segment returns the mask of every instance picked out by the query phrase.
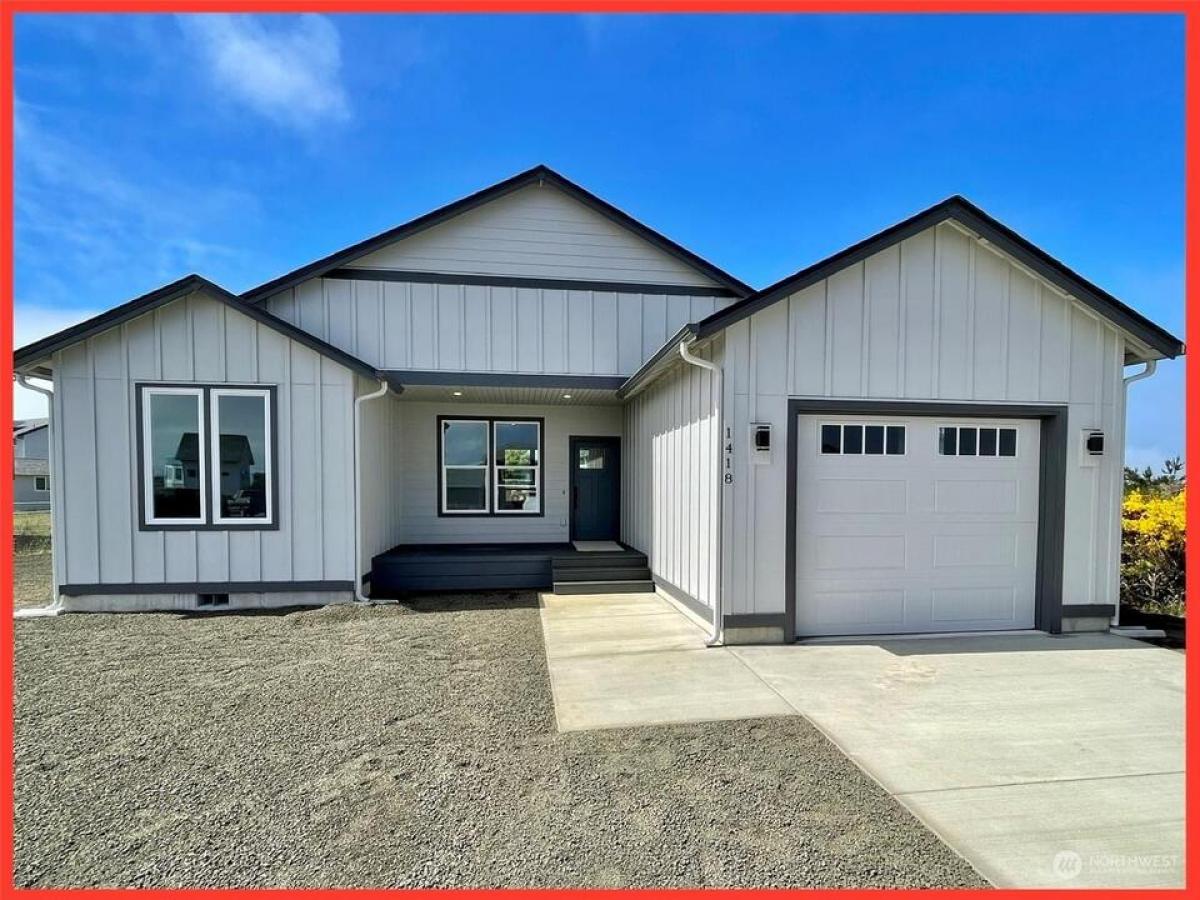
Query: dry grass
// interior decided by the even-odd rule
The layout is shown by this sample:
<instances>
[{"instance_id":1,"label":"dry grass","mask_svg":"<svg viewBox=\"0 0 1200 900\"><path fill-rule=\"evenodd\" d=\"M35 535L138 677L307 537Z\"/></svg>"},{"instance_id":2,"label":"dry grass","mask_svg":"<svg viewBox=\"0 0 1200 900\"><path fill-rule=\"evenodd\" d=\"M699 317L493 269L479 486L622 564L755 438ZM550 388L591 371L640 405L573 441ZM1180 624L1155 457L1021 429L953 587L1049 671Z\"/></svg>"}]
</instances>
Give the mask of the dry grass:
<instances>
[{"instance_id":1,"label":"dry grass","mask_svg":"<svg viewBox=\"0 0 1200 900\"><path fill-rule=\"evenodd\" d=\"M49 513L44 511L14 513L14 603L17 608L46 605L52 601L52 587L50 521Z\"/></svg>"}]
</instances>

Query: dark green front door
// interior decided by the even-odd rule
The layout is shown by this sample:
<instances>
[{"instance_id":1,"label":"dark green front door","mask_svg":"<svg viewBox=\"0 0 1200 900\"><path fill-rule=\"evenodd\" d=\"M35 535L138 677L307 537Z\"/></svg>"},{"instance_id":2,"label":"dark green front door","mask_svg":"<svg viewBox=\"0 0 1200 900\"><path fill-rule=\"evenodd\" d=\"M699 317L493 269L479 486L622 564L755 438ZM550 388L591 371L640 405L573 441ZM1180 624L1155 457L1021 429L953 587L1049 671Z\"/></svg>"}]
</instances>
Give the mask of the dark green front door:
<instances>
[{"instance_id":1,"label":"dark green front door","mask_svg":"<svg viewBox=\"0 0 1200 900\"><path fill-rule=\"evenodd\" d=\"M571 540L617 540L620 532L620 443L617 437L572 437L570 441L571 473L571 513L570 534Z\"/></svg>"}]
</instances>

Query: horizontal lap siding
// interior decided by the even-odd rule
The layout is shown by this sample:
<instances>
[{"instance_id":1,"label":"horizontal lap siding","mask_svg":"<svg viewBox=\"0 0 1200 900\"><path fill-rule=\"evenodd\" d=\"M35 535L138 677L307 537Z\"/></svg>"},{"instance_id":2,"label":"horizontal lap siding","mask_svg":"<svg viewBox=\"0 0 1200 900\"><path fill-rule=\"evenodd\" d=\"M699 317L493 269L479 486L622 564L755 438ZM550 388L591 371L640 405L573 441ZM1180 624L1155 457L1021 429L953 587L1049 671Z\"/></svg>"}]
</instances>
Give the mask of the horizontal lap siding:
<instances>
[{"instance_id":1,"label":"horizontal lap siding","mask_svg":"<svg viewBox=\"0 0 1200 900\"><path fill-rule=\"evenodd\" d=\"M352 571L352 376L349 371L217 301L193 294L55 355L55 454L65 483L57 523L61 537L57 577L59 583L139 583L173 581L348 580ZM136 382L277 384L277 469L280 527L278 531L139 531Z\"/></svg>"},{"instance_id":2,"label":"horizontal lap siding","mask_svg":"<svg viewBox=\"0 0 1200 900\"><path fill-rule=\"evenodd\" d=\"M732 302L729 298L516 287L315 279L268 299L269 311L379 368L429 370L596 375L631 375L683 325L699 320Z\"/></svg>"},{"instance_id":3,"label":"horizontal lap siding","mask_svg":"<svg viewBox=\"0 0 1200 900\"><path fill-rule=\"evenodd\" d=\"M732 614L783 612L785 575L786 404L789 396L1068 404L1069 411L1064 574L1065 603L1116 603L1120 546L1119 511L1123 442L1122 341L1116 329L1054 288L949 224L924 231L797 293L727 329L725 411L735 437L733 498L726 512L731 543L727 551L730 593L725 606ZM749 423L772 422L777 436L770 465L747 465ZM1079 446L1084 429L1102 429L1109 437L1109 450L1096 466L1081 466Z\"/></svg>"},{"instance_id":4,"label":"horizontal lap siding","mask_svg":"<svg viewBox=\"0 0 1200 900\"><path fill-rule=\"evenodd\" d=\"M712 607L718 570L718 510L715 435L717 413L714 401L714 376L696 367L681 364L625 404L626 451L623 484L622 536L626 543L646 553L653 573L706 605Z\"/></svg>"},{"instance_id":5,"label":"horizontal lap siding","mask_svg":"<svg viewBox=\"0 0 1200 900\"><path fill-rule=\"evenodd\" d=\"M401 401L398 426L392 436L399 453L396 464L401 474L400 542L413 543L528 542L566 542L569 538L569 436L620 436L623 431L620 406L545 406L415 402ZM438 447L437 416L541 417L545 419L544 516L444 517L438 515Z\"/></svg>"}]
</instances>

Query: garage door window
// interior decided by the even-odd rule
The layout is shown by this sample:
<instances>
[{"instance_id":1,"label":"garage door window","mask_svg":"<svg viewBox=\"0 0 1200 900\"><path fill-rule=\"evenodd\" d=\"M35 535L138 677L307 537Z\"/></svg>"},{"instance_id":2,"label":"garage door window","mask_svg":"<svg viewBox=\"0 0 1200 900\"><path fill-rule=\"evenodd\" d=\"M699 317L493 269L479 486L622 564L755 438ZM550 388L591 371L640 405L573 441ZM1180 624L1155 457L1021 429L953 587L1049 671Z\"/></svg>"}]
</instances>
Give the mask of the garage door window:
<instances>
[{"instance_id":1,"label":"garage door window","mask_svg":"<svg viewBox=\"0 0 1200 900\"><path fill-rule=\"evenodd\" d=\"M905 451L905 426L876 424L821 424L821 453L836 455L903 455Z\"/></svg>"},{"instance_id":2,"label":"garage door window","mask_svg":"<svg viewBox=\"0 0 1200 900\"><path fill-rule=\"evenodd\" d=\"M966 426L940 426L939 431L938 451L940 455L948 456L1016 457L1017 428Z\"/></svg>"}]
</instances>

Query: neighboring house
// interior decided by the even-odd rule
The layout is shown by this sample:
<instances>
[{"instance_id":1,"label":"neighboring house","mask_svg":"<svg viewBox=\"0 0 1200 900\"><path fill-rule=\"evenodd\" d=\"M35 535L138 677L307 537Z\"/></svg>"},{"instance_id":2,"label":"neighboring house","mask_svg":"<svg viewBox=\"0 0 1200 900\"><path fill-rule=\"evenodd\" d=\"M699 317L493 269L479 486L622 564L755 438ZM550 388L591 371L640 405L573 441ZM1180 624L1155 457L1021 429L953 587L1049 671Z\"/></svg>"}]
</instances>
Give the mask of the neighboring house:
<instances>
[{"instance_id":1,"label":"neighboring house","mask_svg":"<svg viewBox=\"0 0 1200 900\"><path fill-rule=\"evenodd\" d=\"M49 419L14 420L13 436L14 454L14 508L18 510L48 510L50 506L49 434Z\"/></svg>"},{"instance_id":2,"label":"neighboring house","mask_svg":"<svg viewBox=\"0 0 1200 900\"><path fill-rule=\"evenodd\" d=\"M16 352L17 373L53 380L57 592L68 609L313 604L415 590L550 587L560 590L623 590L653 584L735 641L781 641L807 635L1108 627L1117 600L1127 367L1181 355L1181 342L964 200L955 196L759 292L542 166L236 296L195 275ZM625 548L577 553L570 541L614 541Z\"/></svg>"}]
</instances>

